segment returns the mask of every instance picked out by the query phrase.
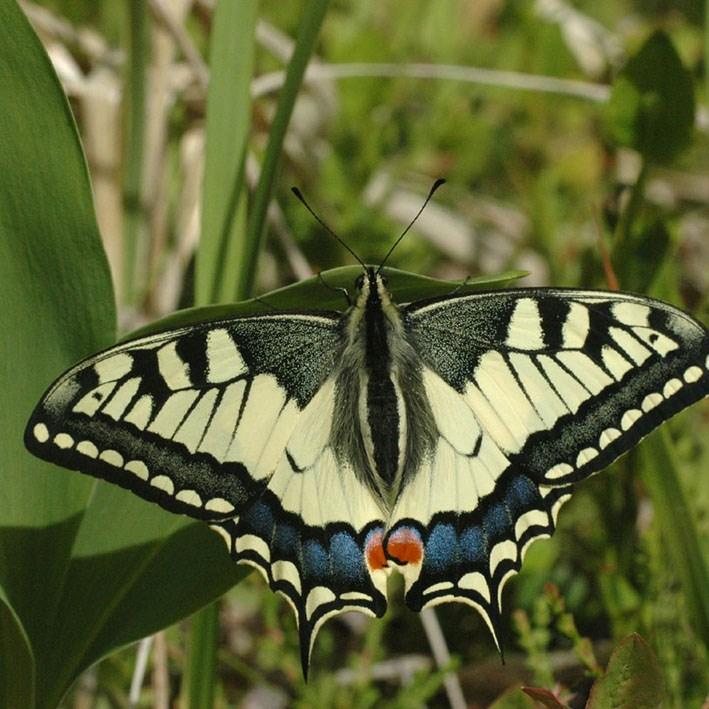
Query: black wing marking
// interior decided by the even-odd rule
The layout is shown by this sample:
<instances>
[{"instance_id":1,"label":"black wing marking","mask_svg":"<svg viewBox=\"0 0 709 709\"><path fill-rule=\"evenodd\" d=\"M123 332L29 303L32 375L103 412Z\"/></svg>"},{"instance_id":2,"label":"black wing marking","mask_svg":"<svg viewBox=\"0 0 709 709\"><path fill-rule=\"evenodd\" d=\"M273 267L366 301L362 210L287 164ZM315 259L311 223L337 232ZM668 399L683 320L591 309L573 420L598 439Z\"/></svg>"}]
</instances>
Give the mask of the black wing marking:
<instances>
[{"instance_id":1,"label":"black wing marking","mask_svg":"<svg viewBox=\"0 0 709 709\"><path fill-rule=\"evenodd\" d=\"M578 481L603 468L669 417L709 393L709 339L706 328L680 310L659 301L623 294L588 291L544 289L520 289L416 303L406 308L408 329L422 360L467 401L481 424L514 466L538 484L562 484Z\"/></svg>"},{"instance_id":2,"label":"black wing marking","mask_svg":"<svg viewBox=\"0 0 709 709\"><path fill-rule=\"evenodd\" d=\"M26 448L43 459L115 482L169 510L208 520L232 516L265 487L301 411L333 369L339 347L338 314L266 315L203 323L138 339L113 347L76 365L51 386L34 411L25 432Z\"/></svg>"}]
</instances>

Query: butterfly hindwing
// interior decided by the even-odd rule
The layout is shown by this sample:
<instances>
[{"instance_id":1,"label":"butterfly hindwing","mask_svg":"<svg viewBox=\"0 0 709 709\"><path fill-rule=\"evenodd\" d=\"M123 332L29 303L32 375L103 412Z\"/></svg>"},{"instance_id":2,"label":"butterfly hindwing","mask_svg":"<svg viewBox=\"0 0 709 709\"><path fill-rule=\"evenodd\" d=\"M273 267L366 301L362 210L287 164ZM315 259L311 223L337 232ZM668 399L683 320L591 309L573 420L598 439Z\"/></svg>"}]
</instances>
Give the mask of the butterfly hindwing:
<instances>
[{"instance_id":1,"label":"butterfly hindwing","mask_svg":"<svg viewBox=\"0 0 709 709\"><path fill-rule=\"evenodd\" d=\"M406 602L414 610L448 601L461 601L473 606L481 613L499 645L498 623L503 584L520 568L524 555L533 540L552 535L560 507L571 495L572 485L538 487L524 472L515 469L487 429L488 419L480 421L465 399L432 370L425 368L423 378L438 434L435 449L405 486L393 511L385 543L387 553L405 576Z\"/></svg>"},{"instance_id":2,"label":"butterfly hindwing","mask_svg":"<svg viewBox=\"0 0 709 709\"><path fill-rule=\"evenodd\" d=\"M496 638L502 586L520 568L525 551L535 539L552 535L560 506L570 498L575 482L603 468L672 414L709 393L709 346L705 329L680 311L657 301L620 294L545 289L497 292L414 303L406 308L405 321L423 365L423 381L439 437L434 452L407 479L391 518L384 546L394 562L403 564L407 603L415 609L456 599L479 609Z\"/></svg>"},{"instance_id":3,"label":"butterfly hindwing","mask_svg":"<svg viewBox=\"0 0 709 709\"><path fill-rule=\"evenodd\" d=\"M355 610L380 617L386 609L386 574L383 556L379 554L384 523L381 512L371 493L356 477L351 467L337 456L332 447L333 408L336 402L334 379L328 379L302 412L263 492L234 519L221 523L232 555L236 560L251 564L260 570L273 590L279 592L289 600L295 612L298 624L304 673L306 673L310 654L318 629L331 616L347 610Z\"/></svg>"}]
</instances>

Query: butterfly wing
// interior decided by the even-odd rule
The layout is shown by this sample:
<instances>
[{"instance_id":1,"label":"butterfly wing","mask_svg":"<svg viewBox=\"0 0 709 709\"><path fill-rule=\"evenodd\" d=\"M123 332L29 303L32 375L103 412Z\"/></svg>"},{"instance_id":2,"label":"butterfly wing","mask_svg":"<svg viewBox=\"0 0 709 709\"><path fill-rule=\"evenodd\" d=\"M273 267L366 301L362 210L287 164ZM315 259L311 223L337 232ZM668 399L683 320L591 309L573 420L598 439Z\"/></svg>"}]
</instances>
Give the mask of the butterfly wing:
<instances>
[{"instance_id":1,"label":"butterfly wing","mask_svg":"<svg viewBox=\"0 0 709 709\"><path fill-rule=\"evenodd\" d=\"M284 594L294 606L307 658L316 629L330 615L350 608L381 615L385 608L381 572L367 557L367 544L381 532L381 513L371 495L342 462L335 460L329 445L334 393L331 379L341 345L338 313L267 314L207 323L157 334L116 346L73 367L50 388L33 413L25 433L26 447L40 458L114 482L171 511L210 521L222 532L235 559L258 567L274 589Z\"/></svg>"},{"instance_id":2,"label":"butterfly wing","mask_svg":"<svg viewBox=\"0 0 709 709\"><path fill-rule=\"evenodd\" d=\"M422 359L424 387L438 431L437 448L405 486L393 512L386 540L388 554L404 563L408 604L415 609L453 599L477 606L496 637L502 586L519 568L531 541L552 534L560 505L570 497L575 483L609 464L665 419L709 393L709 338L704 327L679 310L654 300L621 294L569 290L533 289L486 293L413 303L404 310L410 339Z\"/></svg>"}]
</instances>

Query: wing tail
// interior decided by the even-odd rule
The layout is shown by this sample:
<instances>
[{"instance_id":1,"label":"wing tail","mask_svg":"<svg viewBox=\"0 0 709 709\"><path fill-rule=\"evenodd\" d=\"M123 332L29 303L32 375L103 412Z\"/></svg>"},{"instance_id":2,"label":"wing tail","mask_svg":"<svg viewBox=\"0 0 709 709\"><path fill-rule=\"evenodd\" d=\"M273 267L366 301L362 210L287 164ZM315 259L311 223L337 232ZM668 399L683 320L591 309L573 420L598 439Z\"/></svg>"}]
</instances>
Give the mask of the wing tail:
<instances>
[{"instance_id":1,"label":"wing tail","mask_svg":"<svg viewBox=\"0 0 709 709\"><path fill-rule=\"evenodd\" d=\"M381 544L382 522L373 521L358 532L346 521L329 523L323 527L305 524L298 514L286 511L273 493L266 491L240 517L213 525L223 536L235 561L253 566L260 571L272 590L284 596L293 610L298 628L304 675L307 679L309 660L317 633L327 620L344 611L358 611L370 616L382 617L386 609L386 571L378 565L376 551Z\"/></svg>"},{"instance_id":2,"label":"wing tail","mask_svg":"<svg viewBox=\"0 0 709 709\"><path fill-rule=\"evenodd\" d=\"M389 530L385 539L385 549L392 562L399 565L406 582L406 603L413 610L455 601L463 602L475 608L482 616L501 653L500 623L503 588L508 580L519 570L528 548L535 540L552 536L560 507L572 495L573 485L539 487L527 476L508 468L499 478L494 491L480 501L472 511L462 511L472 508L460 499L458 508L436 512L426 525L412 519L400 519ZM409 551L407 556L402 552L406 547Z\"/></svg>"}]
</instances>

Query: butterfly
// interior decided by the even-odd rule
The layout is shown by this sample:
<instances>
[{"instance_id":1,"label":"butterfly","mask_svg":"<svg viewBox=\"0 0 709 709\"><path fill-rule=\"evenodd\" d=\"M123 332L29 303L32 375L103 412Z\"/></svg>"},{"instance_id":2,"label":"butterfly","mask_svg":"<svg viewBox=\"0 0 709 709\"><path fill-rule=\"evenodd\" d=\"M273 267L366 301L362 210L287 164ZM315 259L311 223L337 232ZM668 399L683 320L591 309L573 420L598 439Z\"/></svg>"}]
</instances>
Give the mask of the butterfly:
<instances>
[{"instance_id":1,"label":"butterfly","mask_svg":"<svg viewBox=\"0 0 709 709\"><path fill-rule=\"evenodd\" d=\"M704 326L677 308L656 300L617 292L545 288L460 292L398 304L392 299L383 265L364 266L355 284L356 297L346 310L275 311L200 322L133 339L89 357L64 373L40 400L26 427L25 447L43 459L116 483L171 511L206 521L223 537L235 561L254 566L291 605L298 624L304 675L318 629L332 616L351 609L377 617L385 613L387 577L394 568L404 575L406 604L414 610L457 600L478 609L499 647L502 587L519 569L531 542L553 534L558 513L578 482L605 467L666 419L709 393L709 334Z\"/></svg>"}]
</instances>

